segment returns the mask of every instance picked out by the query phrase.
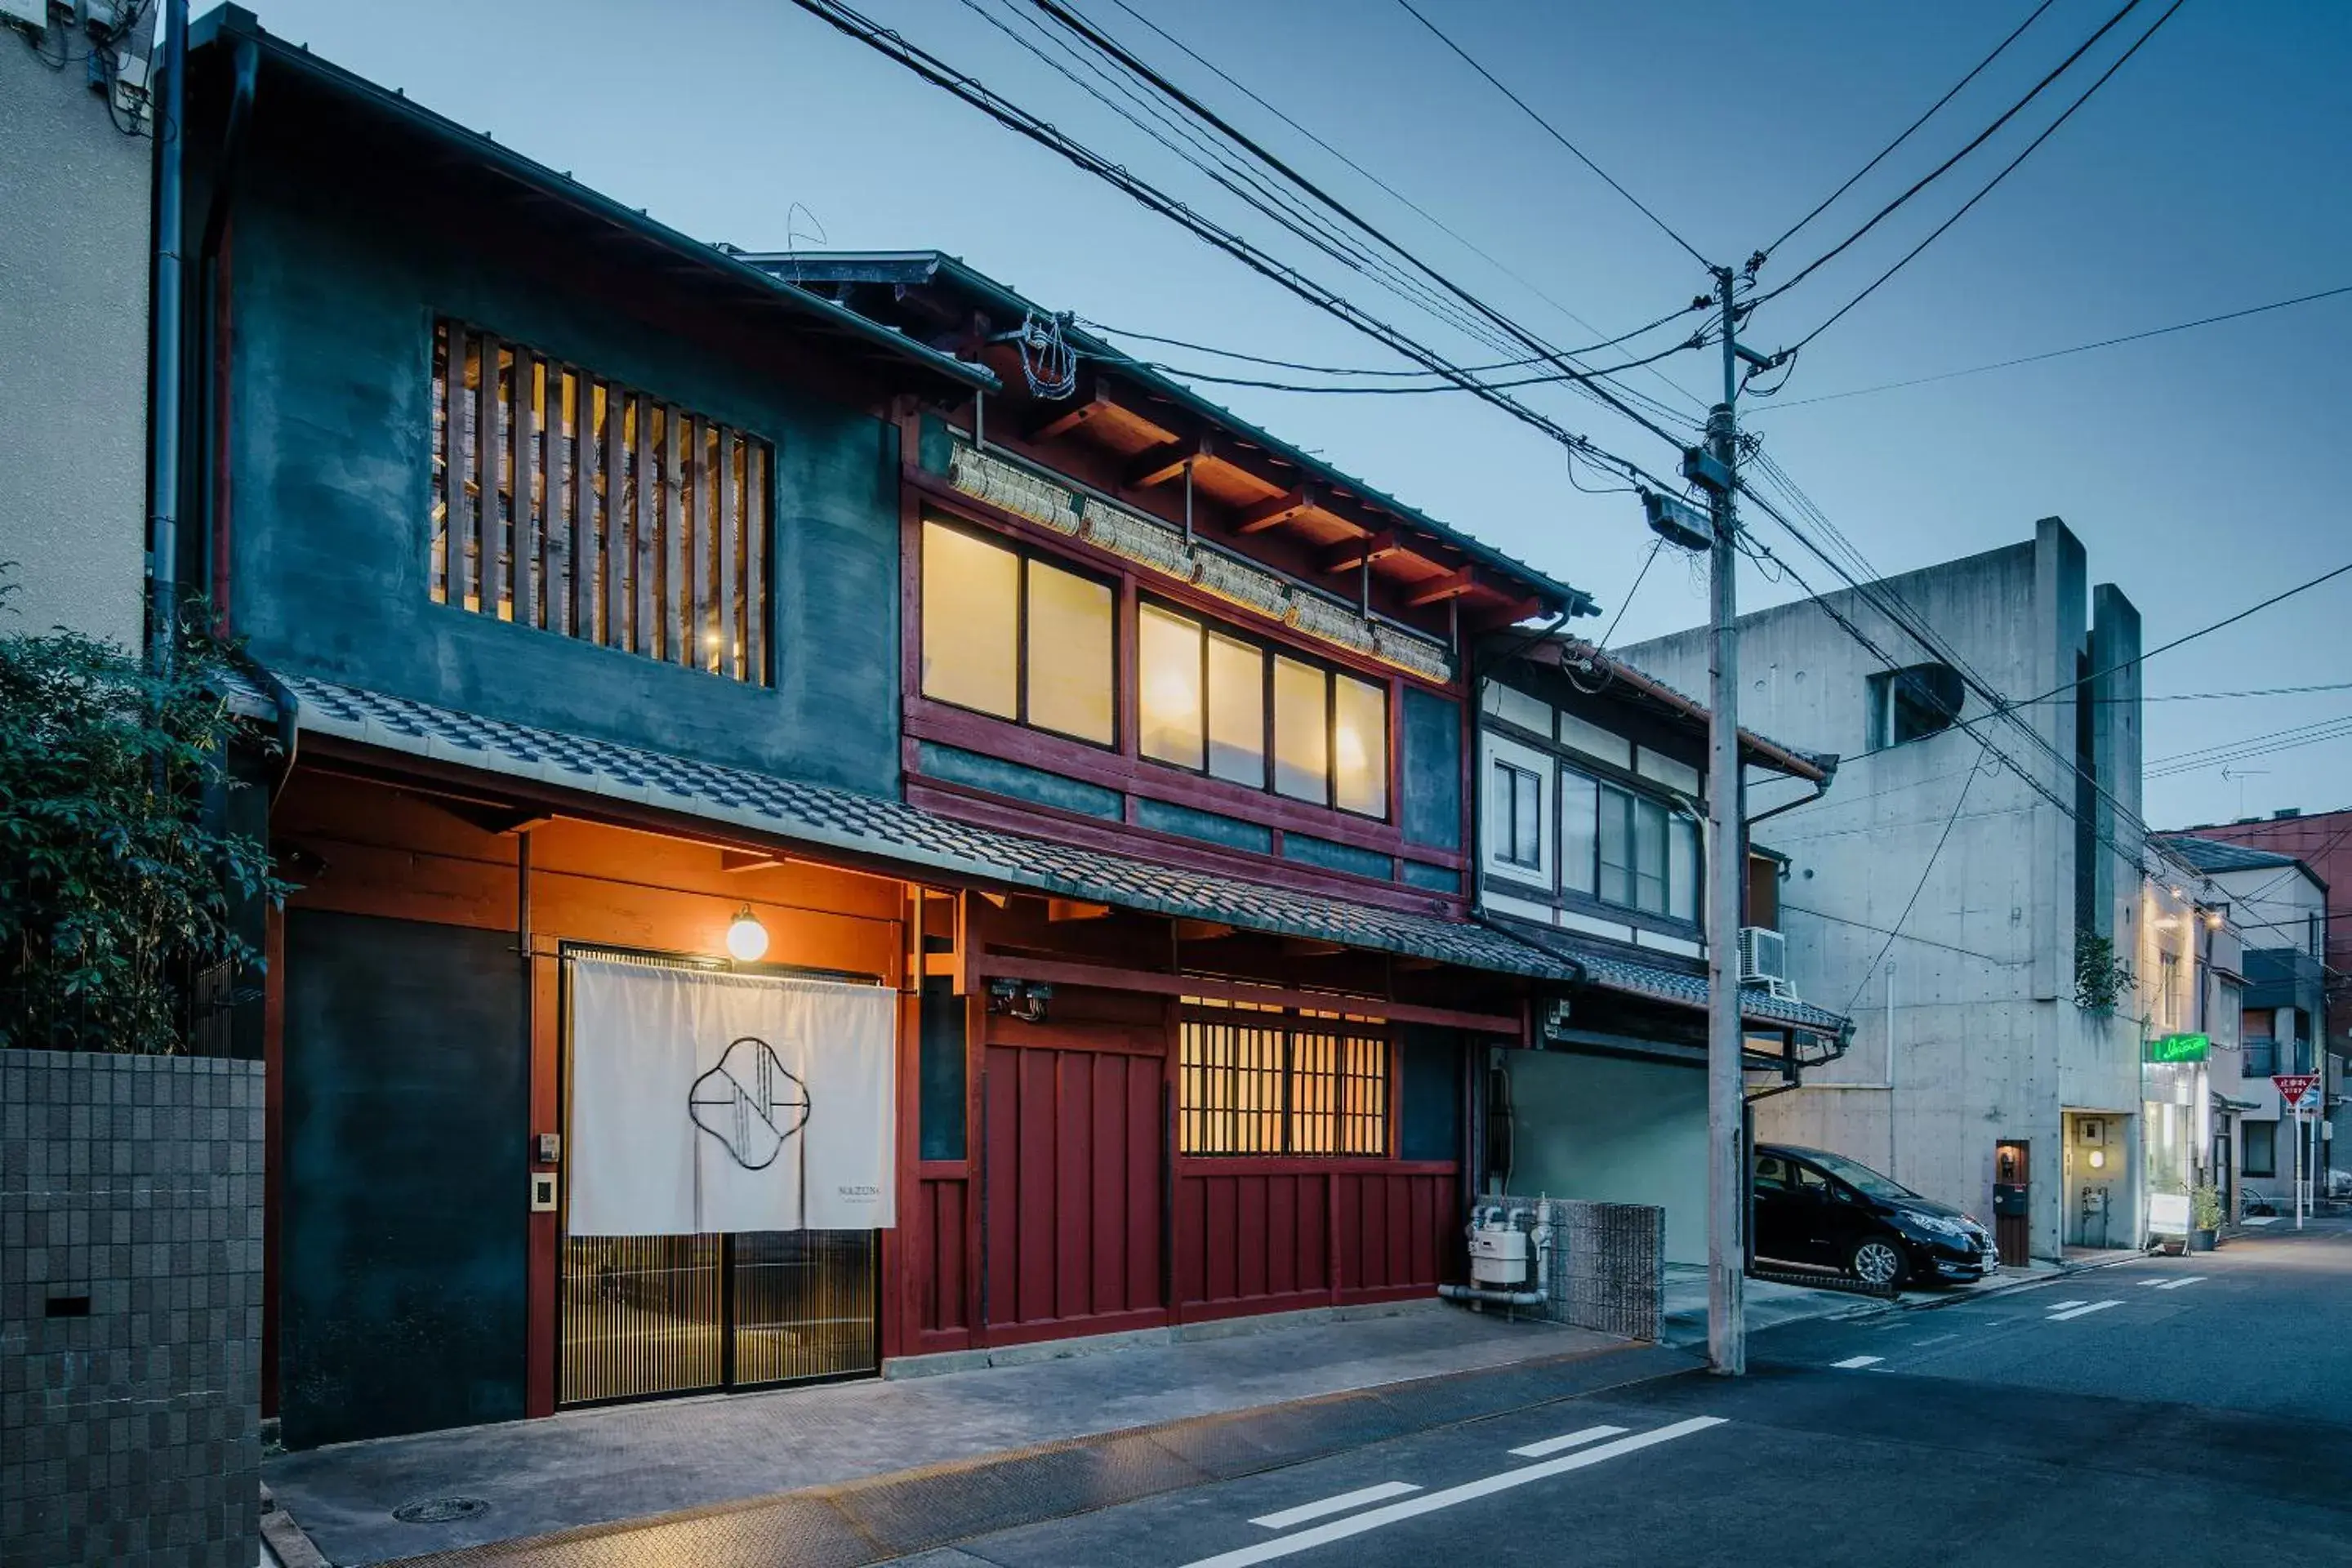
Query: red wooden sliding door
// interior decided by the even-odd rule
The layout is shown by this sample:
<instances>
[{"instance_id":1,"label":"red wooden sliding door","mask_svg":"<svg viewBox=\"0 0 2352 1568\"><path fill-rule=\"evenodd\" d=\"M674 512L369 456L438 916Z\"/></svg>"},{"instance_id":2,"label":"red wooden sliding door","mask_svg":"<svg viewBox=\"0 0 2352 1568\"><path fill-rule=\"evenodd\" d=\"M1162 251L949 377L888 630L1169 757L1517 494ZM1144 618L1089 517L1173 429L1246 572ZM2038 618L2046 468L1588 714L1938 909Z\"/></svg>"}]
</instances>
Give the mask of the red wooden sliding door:
<instances>
[{"instance_id":1,"label":"red wooden sliding door","mask_svg":"<svg viewBox=\"0 0 2352 1568\"><path fill-rule=\"evenodd\" d=\"M1010 1030L996 1023L986 1055L982 1090L984 1141L983 1310L989 1344L1156 1326L1167 1321L1161 1281L1165 1047L1147 1036L1134 1049L1102 1047L1112 1039L1076 1031L1045 1043L1001 1044Z\"/></svg>"}]
</instances>

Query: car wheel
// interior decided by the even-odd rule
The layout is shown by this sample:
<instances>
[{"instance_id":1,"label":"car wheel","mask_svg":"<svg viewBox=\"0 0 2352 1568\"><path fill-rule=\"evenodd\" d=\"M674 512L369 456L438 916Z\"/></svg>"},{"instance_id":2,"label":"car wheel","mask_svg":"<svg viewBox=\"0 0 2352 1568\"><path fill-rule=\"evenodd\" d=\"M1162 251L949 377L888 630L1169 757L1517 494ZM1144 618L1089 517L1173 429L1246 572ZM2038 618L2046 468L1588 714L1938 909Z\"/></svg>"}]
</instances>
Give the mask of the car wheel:
<instances>
[{"instance_id":1,"label":"car wheel","mask_svg":"<svg viewBox=\"0 0 2352 1568\"><path fill-rule=\"evenodd\" d=\"M1855 1242L1847 1260L1847 1272L1862 1283L1879 1289L1893 1289L1901 1286L1908 1271L1907 1261L1899 1244L1892 1238L1885 1236L1871 1236Z\"/></svg>"}]
</instances>

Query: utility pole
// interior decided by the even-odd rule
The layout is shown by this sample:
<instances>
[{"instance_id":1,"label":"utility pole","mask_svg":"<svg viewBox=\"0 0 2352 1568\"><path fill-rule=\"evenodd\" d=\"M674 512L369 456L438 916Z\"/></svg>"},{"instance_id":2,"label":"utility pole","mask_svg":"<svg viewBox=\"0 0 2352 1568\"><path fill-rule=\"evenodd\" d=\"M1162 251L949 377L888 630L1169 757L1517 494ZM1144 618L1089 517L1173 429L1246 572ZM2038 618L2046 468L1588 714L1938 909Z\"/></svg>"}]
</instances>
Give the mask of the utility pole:
<instances>
[{"instance_id":1,"label":"utility pole","mask_svg":"<svg viewBox=\"0 0 2352 1568\"><path fill-rule=\"evenodd\" d=\"M1709 547L1710 658L1707 1069L1708 1135L1708 1369L1718 1375L1744 1375L1746 1360L1745 1291L1746 1179L1743 1129L1745 1100L1738 934L1743 916L1744 832L1738 710L1738 689L1734 495L1737 471L1736 402L1738 369L1734 270L1719 266L1716 277L1723 323L1723 401L1710 412L1707 424L1711 524Z\"/></svg>"}]
</instances>

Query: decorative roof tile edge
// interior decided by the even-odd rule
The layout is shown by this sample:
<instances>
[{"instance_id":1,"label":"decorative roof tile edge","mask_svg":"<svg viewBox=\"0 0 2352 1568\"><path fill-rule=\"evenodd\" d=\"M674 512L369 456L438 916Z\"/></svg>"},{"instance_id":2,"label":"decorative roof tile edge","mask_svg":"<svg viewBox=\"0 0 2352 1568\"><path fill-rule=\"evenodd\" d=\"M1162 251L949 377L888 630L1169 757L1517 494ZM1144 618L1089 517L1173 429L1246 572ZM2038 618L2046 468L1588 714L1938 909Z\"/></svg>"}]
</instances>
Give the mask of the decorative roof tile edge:
<instances>
[{"instance_id":1,"label":"decorative roof tile edge","mask_svg":"<svg viewBox=\"0 0 2352 1568\"><path fill-rule=\"evenodd\" d=\"M1239 897L1223 901L1148 884L1187 882L1194 873L961 823L893 798L874 796L475 715L310 677L272 675L295 700L299 729L381 750L656 808L810 848L839 852L874 862L1179 918L1205 918L1273 934L1301 936L1538 980L1573 981L1579 970L1541 947L1485 925L1327 899L1308 899L1281 887L1222 877L1215 883ZM803 811L767 810L665 787L657 774L682 768L748 789L784 790L847 813L895 816L908 829L934 830L993 854L962 854L912 843L902 834L861 834ZM540 751L585 747L638 763L649 783L620 777L606 770L457 738L465 731L506 731ZM269 694L238 676L231 679L231 703L258 718L277 712ZM415 716L413 725L394 724L376 715L383 709ZM1249 907L1269 901L1304 906L1289 914ZM1097 877L1084 875L1086 862L1099 862ZM1076 868L1050 867L1053 859L1079 862Z\"/></svg>"}]
</instances>

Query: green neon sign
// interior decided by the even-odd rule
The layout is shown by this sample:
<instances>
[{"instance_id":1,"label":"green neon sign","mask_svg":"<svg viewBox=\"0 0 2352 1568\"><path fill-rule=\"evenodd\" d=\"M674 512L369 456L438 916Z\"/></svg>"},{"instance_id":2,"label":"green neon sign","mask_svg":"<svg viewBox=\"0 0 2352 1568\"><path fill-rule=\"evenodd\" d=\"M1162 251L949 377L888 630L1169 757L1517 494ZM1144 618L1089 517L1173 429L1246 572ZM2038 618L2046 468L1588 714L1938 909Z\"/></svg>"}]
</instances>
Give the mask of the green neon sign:
<instances>
[{"instance_id":1,"label":"green neon sign","mask_svg":"<svg viewBox=\"0 0 2352 1568\"><path fill-rule=\"evenodd\" d=\"M2148 1040L2146 1049L2146 1061L2158 1064L2200 1062L2208 1060L2210 1042L2207 1035L2197 1033L2183 1033L2166 1036Z\"/></svg>"}]
</instances>

